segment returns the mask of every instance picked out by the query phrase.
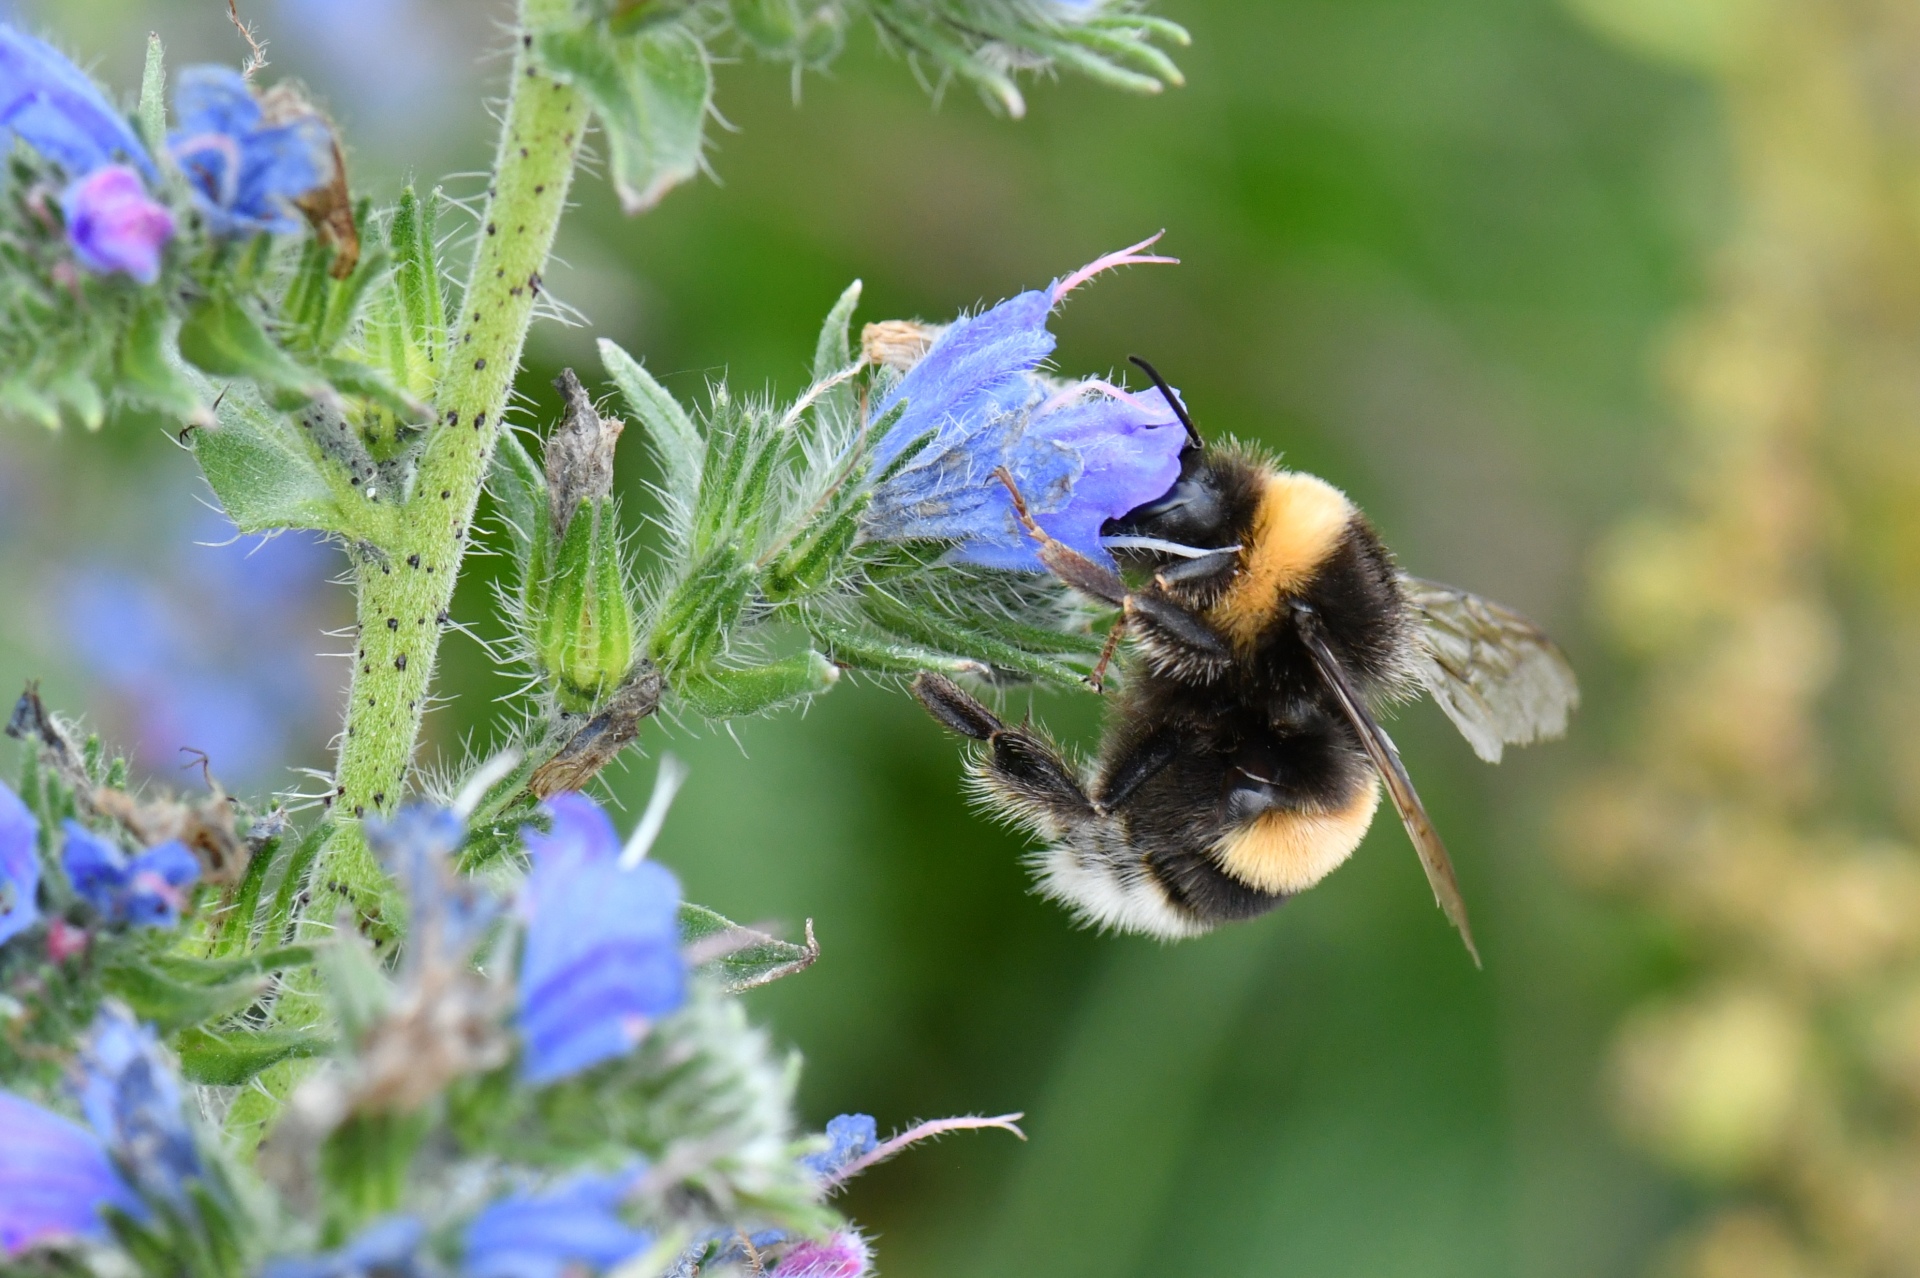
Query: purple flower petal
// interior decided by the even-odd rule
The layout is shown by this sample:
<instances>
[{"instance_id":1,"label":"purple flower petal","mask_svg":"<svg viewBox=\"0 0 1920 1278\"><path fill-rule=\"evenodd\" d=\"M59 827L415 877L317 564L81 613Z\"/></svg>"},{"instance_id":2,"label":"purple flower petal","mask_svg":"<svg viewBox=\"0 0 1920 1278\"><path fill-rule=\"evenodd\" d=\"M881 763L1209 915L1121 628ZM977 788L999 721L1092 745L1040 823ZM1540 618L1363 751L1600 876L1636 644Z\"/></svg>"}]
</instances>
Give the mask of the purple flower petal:
<instances>
[{"instance_id":1,"label":"purple flower petal","mask_svg":"<svg viewBox=\"0 0 1920 1278\"><path fill-rule=\"evenodd\" d=\"M802 1157L802 1164L824 1179L831 1177L853 1162L873 1152L878 1146L876 1121L871 1115L850 1113L837 1116L828 1122L825 1132L829 1145L827 1149Z\"/></svg>"},{"instance_id":2,"label":"purple flower petal","mask_svg":"<svg viewBox=\"0 0 1920 1278\"><path fill-rule=\"evenodd\" d=\"M560 1278L580 1265L601 1272L651 1246L652 1236L625 1223L617 1211L636 1179L637 1171L608 1176L580 1175L544 1192L513 1194L490 1205L468 1227L465 1237L464 1278Z\"/></svg>"},{"instance_id":3,"label":"purple flower petal","mask_svg":"<svg viewBox=\"0 0 1920 1278\"><path fill-rule=\"evenodd\" d=\"M153 284L159 276L161 252L173 236L176 227L170 211L150 198L139 174L124 164L105 165L70 185L62 198L68 239L80 264L95 273L123 272L142 284Z\"/></svg>"},{"instance_id":4,"label":"purple flower petal","mask_svg":"<svg viewBox=\"0 0 1920 1278\"><path fill-rule=\"evenodd\" d=\"M185 889L199 879L199 861L178 840L154 846L129 860L118 847L70 819L64 823L63 867L76 893L109 923L153 927L174 927L186 902Z\"/></svg>"},{"instance_id":5,"label":"purple flower petal","mask_svg":"<svg viewBox=\"0 0 1920 1278\"><path fill-rule=\"evenodd\" d=\"M38 821L14 791L0 782L0 946L40 920L37 897L41 868L38 846Z\"/></svg>"},{"instance_id":6,"label":"purple flower petal","mask_svg":"<svg viewBox=\"0 0 1920 1278\"><path fill-rule=\"evenodd\" d=\"M183 1112L180 1087L162 1053L153 1030L111 1004L101 1009L81 1050L78 1096L90 1126L148 1195L184 1203L186 1183L203 1175L201 1161Z\"/></svg>"},{"instance_id":7,"label":"purple flower petal","mask_svg":"<svg viewBox=\"0 0 1920 1278\"><path fill-rule=\"evenodd\" d=\"M11 1256L40 1243L66 1239L98 1239L106 1236L101 1210L112 1205L135 1215L144 1213L141 1205L121 1179L99 1141L78 1124L12 1094L0 1090L0 1256Z\"/></svg>"},{"instance_id":8,"label":"purple flower petal","mask_svg":"<svg viewBox=\"0 0 1920 1278\"><path fill-rule=\"evenodd\" d=\"M389 1278L410 1278L426 1272L417 1253L425 1239L425 1227L412 1216L393 1216L370 1225L339 1250L311 1257L281 1257L270 1259L260 1268L260 1278Z\"/></svg>"},{"instance_id":9,"label":"purple flower petal","mask_svg":"<svg viewBox=\"0 0 1920 1278\"><path fill-rule=\"evenodd\" d=\"M956 542L953 558L982 566L1032 572L1045 571L996 471L1010 471L1030 509L1049 534L1097 562L1113 563L1098 537L1102 523L1163 494L1176 481L1186 436L1171 408L1157 391L1134 395L1097 383L1084 384L1077 394L1058 394L1034 371L1054 347L1046 323L1054 307L1078 284L1116 265L1173 260L1141 254L1149 240L1099 259L1044 290L1030 291L950 327L875 408L882 415L904 398L907 408L875 449L874 467L883 471L917 440L932 436L908 462L874 490L865 519L865 535L878 540L932 539Z\"/></svg>"},{"instance_id":10,"label":"purple flower petal","mask_svg":"<svg viewBox=\"0 0 1920 1278\"><path fill-rule=\"evenodd\" d=\"M7 134L17 135L32 148L64 167L72 175L81 176L121 158L131 162L148 178L157 178L151 159L125 117L115 109L89 77L55 48L5 23L0 23L0 141Z\"/></svg>"},{"instance_id":11,"label":"purple flower petal","mask_svg":"<svg viewBox=\"0 0 1920 1278\"><path fill-rule=\"evenodd\" d=\"M301 227L292 202L333 178L333 140L329 125L311 113L277 125L268 125L248 83L227 67L205 65L185 68L176 80L175 109L182 128L169 136L169 151L187 177L191 194L214 235L224 237L266 232L287 233Z\"/></svg>"},{"instance_id":12,"label":"purple flower petal","mask_svg":"<svg viewBox=\"0 0 1920 1278\"><path fill-rule=\"evenodd\" d=\"M605 813L585 795L558 795L545 805L553 824L547 835L530 828L523 834L534 863L521 899L527 927L520 972L519 1025L524 1042L523 1073L530 1083L550 1083L632 1050L653 1021L677 1009L685 1000L687 976L678 931L679 884L668 870L650 861L622 869L619 842Z\"/></svg>"},{"instance_id":13,"label":"purple flower petal","mask_svg":"<svg viewBox=\"0 0 1920 1278\"><path fill-rule=\"evenodd\" d=\"M454 874L448 862L467 837L464 823L452 810L427 803L410 803L388 820L369 817L365 825L366 838L388 869L400 879L408 900L412 940L431 940L431 956L417 945L409 950L409 964L431 959L454 964L464 963L500 911L500 901L473 879Z\"/></svg>"}]
</instances>

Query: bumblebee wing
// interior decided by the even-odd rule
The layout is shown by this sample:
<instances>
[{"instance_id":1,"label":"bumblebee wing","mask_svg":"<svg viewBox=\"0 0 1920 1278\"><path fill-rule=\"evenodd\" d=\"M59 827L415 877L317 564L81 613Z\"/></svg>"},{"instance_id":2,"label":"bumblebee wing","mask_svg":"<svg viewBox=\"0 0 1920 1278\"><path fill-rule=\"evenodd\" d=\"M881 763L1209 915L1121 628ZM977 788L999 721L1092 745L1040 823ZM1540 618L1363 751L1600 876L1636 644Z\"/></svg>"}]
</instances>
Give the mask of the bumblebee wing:
<instances>
[{"instance_id":1,"label":"bumblebee wing","mask_svg":"<svg viewBox=\"0 0 1920 1278\"><path fill-rule=\"evenodd\" d=\"M1421 622L1417 677L1483 760L1498 763L1505 744L1523 744L1564 735L1570 711L1579 703L1579 692L1573 671L1557 646L1527 618L1483 597L1450 586L1402 576L1401 591Z\"/></svg>"},{"instance_id":2,"label":"bumblebee wing","mask_svg":"<svg viewBox=\"0 0 1920 1278\"><path fill-rule=\"evenodd\" d=\"M1477 968L1482 965L1471 932L1466 908L1449 855L1405 769L1394 743L1373 718L1316 624L1310 616L1301 618L1299 632L1322 678L1334 694L1381 777L1412 842L1440 908L1459 933Z\"/></svg>"}]
</instances>

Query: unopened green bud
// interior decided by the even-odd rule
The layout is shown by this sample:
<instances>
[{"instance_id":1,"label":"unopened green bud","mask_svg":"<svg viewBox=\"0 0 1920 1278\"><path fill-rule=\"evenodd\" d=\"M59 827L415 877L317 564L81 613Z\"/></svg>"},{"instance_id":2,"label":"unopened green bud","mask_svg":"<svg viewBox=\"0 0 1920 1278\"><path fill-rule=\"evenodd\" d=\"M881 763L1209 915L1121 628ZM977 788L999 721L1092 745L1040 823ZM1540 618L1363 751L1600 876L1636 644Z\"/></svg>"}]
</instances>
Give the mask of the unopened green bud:
<instances>
[{"instance_id":1,"label":"unopened green bud","mask_svg":"<svg viewBox=\"0 0 1920 1278\"><path fill-rule=\"evenodd\" d=\"M542 613L534 623L537 661L553 683L564 708L583 712L625 680L635 661L636 616L626 590L619 545L618 522L610 499L582 503L572 517L555 553Z\"/></svg>"},{"instance_id":2,"label":"unopened green bud","mask_svg":"<svg viewBox=\"0 0 1920 1278\"><path fill-rule=\"evenodd\" d=\"M730 0L729 11L736 31L762 54L775 57L790 56L799 44L802 24L798 0Z\"/></svg>"},{"instance_id":3,"label":"unopened green bud","mask_svg":"<svg viewBox=\"0 0 1920 1278\"><path fill-rule=\"evenodd\" d=\"M829 6L820 6L807 20L800 36L799 58L804 65L811 68L825 68L837 59L843 48L845 39L844 16L840 9Z\"/></svg>"},{"instance_id":4,"label":"unopened green bud","mask_svg":"<svg viewBox=\"0 0 1920 1278\"><path fill-rule=\"evenodd\" d=\"M585 710L624 681L635 663L637 621L626 587L617 516L611 499L613 452L623 424L600 416L570 369L555 382L567 402L567 416L546 443L545 463L548 510L531 537L522 607L536 659L567 710Z\"/></svg>"}]
</instances>

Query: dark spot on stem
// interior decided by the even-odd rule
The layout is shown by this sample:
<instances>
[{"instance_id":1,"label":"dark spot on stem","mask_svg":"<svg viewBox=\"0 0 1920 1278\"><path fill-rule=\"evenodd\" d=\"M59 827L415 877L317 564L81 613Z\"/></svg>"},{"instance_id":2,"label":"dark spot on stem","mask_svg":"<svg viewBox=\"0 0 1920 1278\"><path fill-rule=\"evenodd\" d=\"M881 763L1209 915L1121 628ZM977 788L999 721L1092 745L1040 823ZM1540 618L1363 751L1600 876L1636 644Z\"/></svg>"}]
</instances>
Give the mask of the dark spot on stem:
<instances>
[{"instance_id":1,"label":"dark spot on stem","mask_svg":"<svg viewBox=\"0 0 1920 1278\"><path fill-rule=\"evenodd\" d=\"M396 670L402 671L406 670L408 662L408 658L406 654L402 653L395 658L394 663Z\"/></svg>"},{"instance_id":2,"label":"dark spot on stem","mask_svg":"<svg viewBox=\"0 0 1920 1278\"><path fill-rule=\"evenodd\" d=\"M411 568L419 569L421 562L421 558L418 553L410 554L406 561Z\"/></svg>"},{"instance_id":3,"label":"dark spot on stem","mask_svg":"<svg viewBox=\"0 0 1920 1278\"><path fill-rule=\"evenodd\" d=\"M399 624L397 617L389 617L386 621L387 628L391 631L397 631Z\"/></svg>"}]
</instances>

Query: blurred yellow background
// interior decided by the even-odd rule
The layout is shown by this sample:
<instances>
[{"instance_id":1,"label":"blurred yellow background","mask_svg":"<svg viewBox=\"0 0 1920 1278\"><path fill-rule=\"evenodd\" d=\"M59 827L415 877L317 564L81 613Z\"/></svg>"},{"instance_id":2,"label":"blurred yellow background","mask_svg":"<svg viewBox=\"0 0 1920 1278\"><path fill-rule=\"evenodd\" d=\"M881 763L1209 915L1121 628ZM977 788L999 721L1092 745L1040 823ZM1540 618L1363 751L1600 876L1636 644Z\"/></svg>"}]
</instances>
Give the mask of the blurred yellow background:
<instances>
[{"instance_id":1,"label":"blurred yellow background","mask_svg":"<svg viewBox=\"0 0 1920 1278\"><path fill-rule=\"evenodd\" d=\"M1027 892L1018 841L964 808L955 745L895 690L843 685L807 712L711 734L657 722L642 741L694 765L659 847L693 897L739 919L815 920L825 957L810 973L752 995L758 1013L805 1053L809 1117L865 1109L887 1126L941 1113L1027 1111L1030 1143L960 1137L868 1175L846 1200L893 1275L1464 1275L1920 1275L1920 732L1920 167L1920 8L1871 0L1165 0L1154 8L1191 28L1186 88L1146 101L1070 80L1033 91L1027 120L997 119L962 89L936 105L862 32L833 76L804 82L749 59L721 68L712 176L631 222L588 180L547 283L587 324L537 329L523 386L544 421L561 364L598 376L591 337L613 336L689 399L724 372L736 389L799 390L821 315L850 278L867 282L862 318L943 317L1044 281L1163 226L1180 266L1133 270L1077 295L1057 323L1063 369L1098 373L1144 353L1180 385L1206 431L1256 439L1354 494L1411 571L1476 589L1530 613L1563 639L1587 690L1571 739L1483 767L1430 706L1407 709L1393 728L1458 864L1488 967L1476 973L1435 908L1400 829L1382 820L1350 867L1268 918L1177 947L1084 934ZM280 764L320 765L344 667L308 659L349 613L325 551L276 541L279 567L207 548L191 462L151 423L121 422L96 437L0 436L0 591L0 684L41 676L53 701L154 746L147 765L173 781L181 744L257 792L292 784ZM302 75L345 127L356 186L385 199L406 176L471 196L490 147L478 101L500 72L505 7L459 0L242 0L279 72ZM130 90L147 30L161 31L174 62L240 57L222 0L45 0L13 6ZM223 754L153 706L172 660L216 694L244 666L256 723L299 719L304 739L238 734ZM484 747L506 677L477 643L452 640L429 754ZM1092 697L1038 696L1034 713L1082 743L1099 729ZM146 627L162 657L129 672L87 640ZM474 561L456 617L489 634L492 561ZM646 793L650 761L612 780L630 807ZM637 448L622 483L631 514L645 507ZM143 603L87 590L143 579Z\"/></svg>"}]
</instances>

